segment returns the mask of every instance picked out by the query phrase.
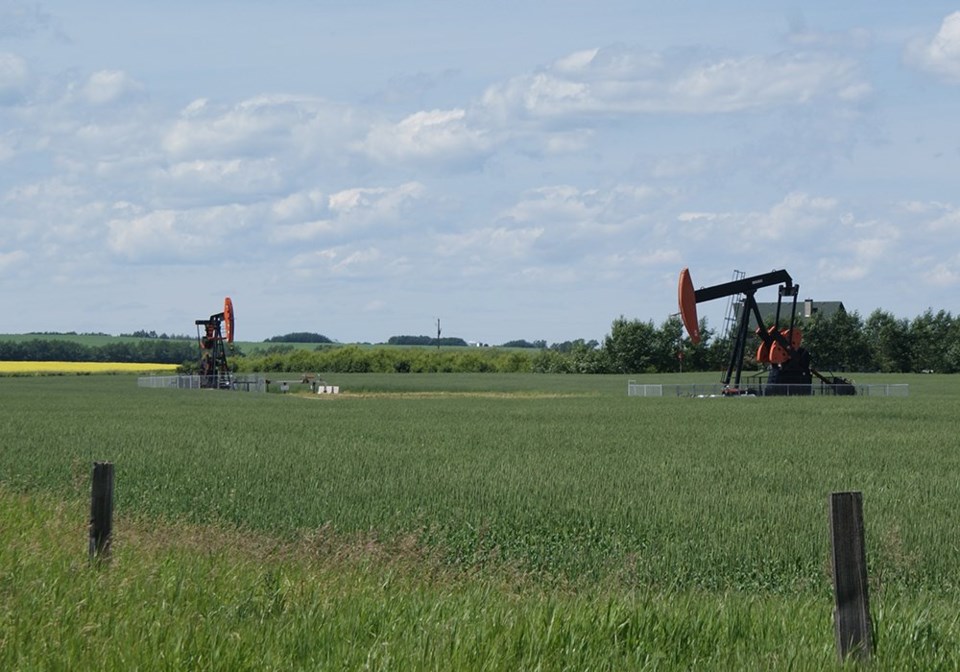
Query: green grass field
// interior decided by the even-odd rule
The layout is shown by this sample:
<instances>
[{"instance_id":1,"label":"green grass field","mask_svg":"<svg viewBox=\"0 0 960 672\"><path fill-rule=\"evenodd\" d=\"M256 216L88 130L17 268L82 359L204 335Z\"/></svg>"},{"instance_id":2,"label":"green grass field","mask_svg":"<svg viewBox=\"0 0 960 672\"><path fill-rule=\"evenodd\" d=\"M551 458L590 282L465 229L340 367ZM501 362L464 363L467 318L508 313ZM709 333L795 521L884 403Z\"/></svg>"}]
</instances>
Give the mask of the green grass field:
<instances>
[{"instance_id":1,"label":"green grass field","mask_svg":"<svg viewBox=\"0 0 960 672\"><path fill-rule=\"evenodd\" d=\"M134 669L822 669L835 663L826 497L834 490L863 490L878 665L881 669L957 669L960 634L960 548L955 533L960 460L954 436L958 380L943 376L854 377L860 382L910 382L909 398L642 399L626 397L626 376L344 374L328 377L346 393L339 397L138 389L128 376L0 379L0 658L2 669ZM116 549L109 567L87 565L85 531L92 461L116 463ZM646 382L714 381L712 375L637 377Z\"/></svg>"}]
</instances>

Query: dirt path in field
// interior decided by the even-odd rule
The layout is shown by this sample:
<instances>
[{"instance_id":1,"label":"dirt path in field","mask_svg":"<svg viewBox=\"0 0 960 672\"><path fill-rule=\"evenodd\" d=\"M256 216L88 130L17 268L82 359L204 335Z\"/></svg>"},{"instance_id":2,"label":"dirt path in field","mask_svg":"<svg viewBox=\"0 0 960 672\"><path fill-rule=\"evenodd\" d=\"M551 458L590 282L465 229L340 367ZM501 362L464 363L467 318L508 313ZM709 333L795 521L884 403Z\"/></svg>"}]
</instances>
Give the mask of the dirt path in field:
<instances>
[{"instance_id":1,"label":"dirt path in field","mask_svg":"<svg viewBox=\"0 0 960 672\"><path fill-rule=\"evenodd\" d=\"M476 391L453 392L449 391L377 391L375 392L341 392L337 394L320 394L305 392L291 394L296 397L326 400L340 399L383 398L431 399L478 398L503 399L543 399L584 397L597 396L590 393L562 393L519 391L512 392Z\"/></svg>"}]
</instances>

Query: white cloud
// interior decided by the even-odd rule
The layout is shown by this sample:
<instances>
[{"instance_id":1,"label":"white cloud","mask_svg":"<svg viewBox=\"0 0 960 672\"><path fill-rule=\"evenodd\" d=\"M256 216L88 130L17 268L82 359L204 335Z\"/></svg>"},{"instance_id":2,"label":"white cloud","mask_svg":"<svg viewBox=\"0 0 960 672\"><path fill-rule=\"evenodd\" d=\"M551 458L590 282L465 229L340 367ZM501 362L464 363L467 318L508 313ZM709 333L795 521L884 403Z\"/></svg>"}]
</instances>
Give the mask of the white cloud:
<instances>
[{"instance_id":1,"label":"white cloud","mask_svg":"<svg viewBox=\"0 0 960 672\"><path fill-rule=\"evenodd\" d=\"M941 242L945 242L945 237L949 234L956 238L960 238L960 209L941 205L940 207L942 214L928 223L927 228L932 238Z\"/></svg>"},{"instance_id":2,"label":"white cloud","mask_svg":"<svg viewBox=\"0 0 960 672\"><path fill-rule=\"evenodd\" d=\"M793 192L763 211L735 212L687 211L678 214L677 219L681 224L674 232L688 243L683 246L690 254L705 253L711 248L722 247L727 254L750 255L764 255L772 259L791 257L802 258L804 253L810 256L817 249L835 244L830 238L840 217L836 213L837 199L815 196L801 192Z\"/></svg>"},{"instance_id":3,"label":"white cloud","mask_svg":"<svg viewBox=\"0 0 960 672\"><path fill-rule=\"evenodd\" d=\"M501 213L501 218L522 223L540 223L552 231L571 226L583 229L592 234L618 231L630 225L637 215L647 209L664 195L661 190L644 185L621 184L607 189L582 189L572 185L556 185L534 189L526 192L518 202Z\"/></svg>"},{"instance_id":4,"label":"white cloud","mask_svg":"<svg viewBox=\"0 0 960 672\"><path fill-rule=\"evenodd\" d=\"M759 217L756 231L759 236L768 240L784 241L797 236L804 236L835 222L836 218L833 213L837 205L837 199L811 196L807 193L789 193L780 203L773 206L769 212Z\"/></svg>"},{"instance_id":5,"label":"white cloud","mask_svg":"<svg viewBox=\"0 0 960 672\"><path fill-rule=\"evenodd\" d=\"M610 270L615 269L629 271L647 267L674 267L679 268L682 261L682 255L678 250L665 247L659 247L654 249L632 250L607 255L597 260L597 267L603 270ZM660 241L665 245L670 241Z\"/></svg>"},{"instance_id":6,"label":"white cloud","mask_svg":"<svg viewBox=\"0 0 960 672\"><path fill-rule=\"evenodd\" d=\"M466 110L461 109L423 111L410 115L396 124L377 123L373 126L360 146L363 151L379 162L388 164L396 162L420 162L442 164L475 164L483 158L490 148L491 144L482 131L468 126Z\"/></svg>"},{"instance_id":7,"label":"white cloud","mask_svg":"<svg viewBox=\"0 0 960 672\"><path fill-rule=\"evenodd\" d=\"M143 212L140 208L126 204L117 204L118 215L107 222L106 240L109 250L120 257L137 262L175 264L208 261L214 265L257 256L258 250L244 246L240 236L248 226L244 208L238 206L218 207L179 211L173 210L159 210Z\"/></svg>"},{"instance_id":8,"label":"white cloud","mask_svg":"<svg viewBox=\"0 0 960 672\"><path fill-rule=\"evenodd\" d=\"M922 274L927 284L943 288L955 287L960 285L960 260L954 258L950 264L944 263L938 263Z\"/></svg>"},{"instance_id":9,"label":"white cloud","mask_svg":"<svg viewBox=\"0 0 960 672\"><path fill-rule=\"evenodd\" d=\"M907 46L905 52L905 60L910 64L924 71L932 73L947 82L960 85L960 10L949 15L944 18L938 31L932 38L919 38L910 42Z\"/></svg>"},{"instance_id":10,"label":"white cloud","mask_svg":"<svg viewBox=\"0 0 960 672\"><path fill-rule=\"evenodd\" d=\"M554 225L564 222L583 222L592 220L597 217L602 206L600 193L596 190L583 191L576 187L568 185L560 185L532 190L519 202L504 212L503 216L517 222L532 222L547 221Z\"/></svg>"},{"instance_id":11,"label":"white cloud","mask_svg":"<svg viewBox=\"0 0 960 672\"><path fill-rule=\"evenodd\" d=\"M377 223L388 223L397 221L402 215L408 205L422 198L425 194L425 187L420 182L408 182L393 188L379 187L352 188L331 194L328 200L328 209L338 217L347 221L354 225Z\"/></svg>"},{"instance_id":12,"label":"white cloud","mask_svg":"<svg viewBox=\"0 0 960 672\"><path fill-rule=\"evenodd\" d=\"M818 277L824 281L831 282L853 282L865 279L868 275L870 269L865 265L856 263L848 259L833 258L821 259L818 262Z\"/></svg>"},{"instance_id":13,"label":"white cloud","mask_svg":"<svg viewBox=\"0 0 960 672\"><path fill-rule=\"evenodd\" d=\"M81 89L81 94L86 101L93 105L102 105L111 104L123 100L138 97L143 93L143 86L123 71L111 70L101 70L90 75Z\"/></svg>"},{"instance_id":14,"label":"white cloud","mask_svg":"<svg viewBox=\"0 0 960 672\"><path fill-rule=\"evenodd\" d=\"M288 266L298 278L321 281L342 278L363 278L370 279L395 277L410 272L412 267L407 258L395 252L392 256L375 246L360 247L353 245L345 245L298 254L290 259Z\"/></svg>"},{"instance_id":15,"label":"white cloud","mask_svg":"<svg viewBox=\"0 0 960 672\"><path fill-rule=\"evenodd\" d=\"M705 56L692 52L653 53L619 47L612 47L574 53L537 72L488 88L482 98L483 105L503 117L540 118L578 117L585 115L623 115L655 113L707 114L758 110L804 105L818 99L857 102L869 94L870 86L862 76L856 61L829 54L805 53L784 53L771 56Z\"/></svg>"},{"instance_id":16,"label":"white cloud","mask_svg":"<svg viewBox=\"0 0 960 672\"><path fill-rule=\"evenodd\" d=\"M898 206L903 212L911 214L923 214L933 212L942 212L944 208L943 204L934 202L912 201L904 201L897 204Z\"/></svg>"},{"instance_id":17,"label":"white cloud","mask_svg":"<svg viewBox=\"0 0 960 672\"><path fill-rule=\"evenodd\" d=\"M274 158L269 157L261 159L247 158L196 160L175 163L162 173L168 182L166 188L178 194L182 198L194 193L201 195L204 201L216 200L227 201L238 198L249 201L261 195L275 193L287 185Z\"/></svg>"},{"instance_id":18,"label":"white cloud","mask_svg":"<svg viewBox=\"0 0 960 672\"><path fill-rule=\"evenodd\" d=\"M327 196L319 189L312 189L305 191L292 193L274 202L271 207L272 214L277 221L304 221L326 212Z\"/></svg>"},{"instance_id":19,"label":"white cloud","mask_svg":"<svg viewBox=\"0 0 960 672\"><path fill-rule=\"evenodd\" d=\"M302 159L305 155L316 159L324 148L341 149L355 132L349 111L316 97L281 95L264 95L247 99L233 106L217 106L204 99L195 100L187 106L165 135L162 142L163 149L176 158L225 158L242 156L283 155Z\"/></svg>"},{"instance_id":20,"label":"white cloud","mask_svg":"<svg viewBox=\"0 0 960 672\"><path fill-rule=\"evenodd\" d=\"M458 256L469 258L475 262L480 258L499 259L506 257L517 259L526 257L536 242L544 233L543 227L512 228L502 227L489 227L456 234L443 234L438 237L435 249L438 254L445 256Z\"/></svg>"},{"instance_id":21,"label":"white cloud","mask_svg":"<svg viewBox=\"0 0 960 672\"><path fill-rule=\"evenodd\" d=\"M425 196L425 187L417 182L408 182L395 187L362 187L343 190L326 195L316 189L284 197L271 205L270 210L278 223L270 229L269 241L279 244L341 238L348 235L356 239L369 235L383 236L392 227L397 234L404 229L398 226L406 221L408 211L416 206Z\"/></svg>"}]
</instances>

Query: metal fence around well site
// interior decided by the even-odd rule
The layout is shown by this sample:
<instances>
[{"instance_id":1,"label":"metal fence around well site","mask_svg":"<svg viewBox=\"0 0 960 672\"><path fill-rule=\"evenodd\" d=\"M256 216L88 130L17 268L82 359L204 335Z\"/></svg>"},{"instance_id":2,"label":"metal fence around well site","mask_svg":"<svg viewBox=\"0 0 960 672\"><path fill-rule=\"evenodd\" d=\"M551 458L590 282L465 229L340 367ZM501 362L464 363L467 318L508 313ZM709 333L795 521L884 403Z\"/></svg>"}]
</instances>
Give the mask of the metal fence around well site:
<instances>
[{"instance_id":1,"label":"metal fence around well site","mask_svg":"<svg viewBox=\"0 0 960 672\"><path fill-rule=\"evenodd\" d=\"M138 377L138 387L161 389L219 389L252 392L267 392L267 380L261 376L234 376L228 379L214 376L186 375L176 376L144 376Z\"/></svg>"},{"instance_id":2,"label":"metal fence around well site","mask_svg":"<svg viewBox=\"0 0 960 672\"><path fill-rule=\"evenodd\" d=\"M909 393L909 384L856 384L852 383L836 384L817 383L810 385L795 385L747 384L736 388L718 383L708 384L642 384L630 379L627 388L627 396L646 397L697 397L701 398L724 397L797 396L860 396L883 397L907 397Z\"/></svg>"}]
</instances>

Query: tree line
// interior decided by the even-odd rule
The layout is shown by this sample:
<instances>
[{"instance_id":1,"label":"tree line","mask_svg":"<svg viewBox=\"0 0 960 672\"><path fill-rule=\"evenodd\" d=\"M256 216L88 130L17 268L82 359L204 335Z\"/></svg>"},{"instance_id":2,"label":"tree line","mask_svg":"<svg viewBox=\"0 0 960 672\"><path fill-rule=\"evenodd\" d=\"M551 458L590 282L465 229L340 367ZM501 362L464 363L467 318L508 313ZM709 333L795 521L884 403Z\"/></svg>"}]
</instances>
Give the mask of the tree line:
<instances>
[{"instance_id":1,"label":"tree line","mask_svg":"<svg viewBox=\"0 0 960 672\"><path fill-rule=\"evenodd\" d=\"M626 374L725 370L733 345L729 336L712 330L704 319L701 323L701 343L695 346L689 340L678 317L671 317L659 324L621 316L614 320L603 342L579 339L547 346L545 341L513 341L503 345L512 348L510 352L498 349L413 350L384 347L361 348L353 346L250 356L235 360L242 371L421 372L621 373ZM803 332L803 345L811 354L813 365L820 370L899 373L932 371L946 373L960 372L960 320L947 311L927 311L910 321L878 309L864 319L855 311L813 316L797 323ZM745 356L745 367L757 366L754 347Z\"/></svg>"},{"instance_id":2,"label":"tree line","mask_svg":"<svg viewBox=\"0 0 960 672\"><path fill-rule=\"evenodd\" d=\"M443 337L439 338L423 335L416 336L412 335L399 335L390 337L387 342L388 345L421 346L440 346L467 347L468 343L464 339L457 337Z\"/></svg>"},{"instance_id":3,"label":"tree line","mask_svg":"<svg viewBox=\"0 0 960 672\"><path fill-rule=\"evenodd\" d=\"M19 341L0 341L0 361L62 361L97 362L154 363L179 365L189 360L197 359L198 347L195 340L151 339L136 341L119 341L102 345L87 345L66 340L53 338Z\"/></svg>"},{"instance_id":4,"label":"tree line","mask_svg":"<svg viewBox=\"0 0 960 672\"><path fill-rule=\"evenodd\" d=\"M731 344L728 336L711 329L704 319L701 323L702 342L695 347L684 333L679 318L672 316L660 324L619 316L602 342L579 339L547 346L545 341L513 341L503 344L511 349L453 347L449 349L341 346L320 342L315 350L294 349L278 337L270 350L245 356L236 348L229 358L238 371L441 372L644 373L721 370L727 367ZM804 346L811 354L813 365L821 370L902 373L930 371L944 373L960 373L960 320L947 311L929 309L913 319L899 318L878 308L865 319L856 312L839 311L828 316L817 315L800 321ZM196 365L198 354L195 340L155 337L92 346L56 338L0 342L0 361L98 361L177 364L186 372ZM444 339L440 345L461 346L461 339ZM752 352L747 351L745 367L756 365ZM421 345L438 345L431 337L415 337L429 340Z\"/></svg>"}]
</instances>

